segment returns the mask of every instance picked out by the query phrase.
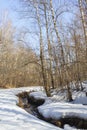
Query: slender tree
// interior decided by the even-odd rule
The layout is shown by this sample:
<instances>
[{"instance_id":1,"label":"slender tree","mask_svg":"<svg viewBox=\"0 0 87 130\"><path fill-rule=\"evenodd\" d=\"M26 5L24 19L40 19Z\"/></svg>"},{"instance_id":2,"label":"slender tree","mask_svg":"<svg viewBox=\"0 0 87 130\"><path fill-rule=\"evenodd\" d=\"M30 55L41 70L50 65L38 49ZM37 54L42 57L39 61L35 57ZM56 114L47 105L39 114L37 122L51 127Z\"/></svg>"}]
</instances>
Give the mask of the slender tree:
<instances>
[{"instance_id":1,"label":"slender tree","mask_svg":"<svg viewBox=\"0 0 87 130\"><path fill-rule=\"evenodd\" d=\"M78 0L80 10L82 23L83 27L85 40L86 48L86 59L87 57L87 9L86 11L87 7L87 0L83 0L82 2L82 0ZM86 9L84 9L83 4L84 1L86 3L84 3L86 7Z\"/></svg>"}]
</instances>

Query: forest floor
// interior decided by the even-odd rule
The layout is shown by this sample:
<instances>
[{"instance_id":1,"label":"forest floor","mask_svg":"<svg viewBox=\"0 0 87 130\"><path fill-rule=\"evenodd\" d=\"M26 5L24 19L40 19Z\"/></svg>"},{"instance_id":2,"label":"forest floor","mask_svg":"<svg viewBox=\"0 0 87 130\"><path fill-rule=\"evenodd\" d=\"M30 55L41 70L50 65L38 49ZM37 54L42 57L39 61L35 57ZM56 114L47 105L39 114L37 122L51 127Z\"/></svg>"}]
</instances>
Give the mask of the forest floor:
<instances>
[{"instance_id":1,"label":"forest floor","mask_svg":"<svg viewBox=\"0 0 87 130\"><path fill-rule=\"evenodd\" d=\"M0 129L3 130L25 130L23 129L30 130L41 130L39 129L46 130L63 130L61 129L68 130L87 129L87 97L85 93L85 92L87 89L87 83L85 83L83 84L84 88L84 91L77 91L73 89L72 93L73 99L73 101L72 102L68 102L66 97L67 91L61 90L56 90L51 92L52 96L53 97L47 97L42 87L24 87L18 88L4 89L0 89ZM18 96L16 95L23 92L28 92L29 94L29 98L31 98L32 97L35 101L44 100L44 102L42 105L38 105L37 108L37 109L39 113L43 118L47 120L47 122L37 118L37 117L26 111L22 108L18 106L19 100ZM56 122L59 125L56 125L56 126L50 123L49 124L49 120ZM62 124L60 123L63 123L63 126L61 126Z\"/></svg>"}]
</instances>

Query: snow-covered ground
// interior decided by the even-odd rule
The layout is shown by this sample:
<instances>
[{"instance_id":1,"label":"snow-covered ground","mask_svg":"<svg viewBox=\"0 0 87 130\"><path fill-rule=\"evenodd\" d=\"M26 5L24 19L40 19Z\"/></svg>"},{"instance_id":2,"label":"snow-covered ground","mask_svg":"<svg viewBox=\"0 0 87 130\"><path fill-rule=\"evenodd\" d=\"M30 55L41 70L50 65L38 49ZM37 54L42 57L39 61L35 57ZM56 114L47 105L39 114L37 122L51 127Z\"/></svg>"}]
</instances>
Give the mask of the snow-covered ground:
<instances>
[{"instance_id":1,"label":"snow-covered ground","mask_svg":"<svg viewBox=\"0 0 87 130\"><path fill-rule=\"evenodd\" d=\"M36 99L46 99L47 97L45 92L43 91L38 91L40 92L37 91L35 92L33 92L28 95L31 96L32 98L32 96Z\"/></svg>"},{"instance_id":2,"label":"snow-covered ground","mask_svg":"<svg viewBox=\"0 0 87 130\"><path fill-rule=\"evenodd\" d=\"M66 100L64 100L65 94L63 94L60 92L59 91L58 95L54 95L54 96L50 98L46 97L46 94L40 90L42 90L42 88L40 87L24 87L20 88L4 89L0 89L0 130L25 130L23 129L30 130L41 130L39 129L46 130L62 130L62 129L38 119L32 115L28 113L23 109L19 107L16 105L18 102L18 98L16 95L24 91L30 91L34 90L38 92L32 92L31 95L32 96L37 99L42 98L40 99L45 99L45 103L42 105L38 107L39 112L45 117L47 118L58 119L62 117L70 116L79 117L85 119L87 119L87 105L81 105L87 103L87 98L84 92L73 92L73 95L74 101L71 103L66 102ZM66 124L64 127L64 130L76 130L75 128L71 128L70 126Z\"/></svg>"},{"instance_id":3,"label":"snow-covered ground","mask_svg":"<svg viewBox=\"0 0 87 130\"><path fill-rule=\"evenodd\" d=\"M42 95L41 97L41 92L33 92L31 95L36 99L43 99L43 98L45 99L45 103L42 105L38 107L38 110L39 112L44 118L57 120L61 118L70 117L83 119L87 120L87 97L85 93L85 92L87 89L87 84L84 84L85 89L84 90L83 92L74 90L72 93L72 98L73 96L74 101L70 102L72 103L66 102L66 91L64 92L63 90L63 93L60 91L52 96L52 97L49 98L44 95L46 94L42 94Z\"/></svg>"},{"instance_id":4,"label":"snow-covered ground","mask_svg":"<svg viewBox=\"0 0 87 130\"><path fill-rule=\"evenodd\" d=\"M30 130L41 130L39 129L44 130L61 130L61 129L50 124L45 122L38 119L32 115L28 113L24 110L16 105L18 102L18 97L17 99L16 94L18 94L20 92L25 91L29 91L34 89L35 90L39 90L39 86L38 88L32 87L34 88L30 88L26 87L28 88L24 88L10 89L4 89L6 90L1 89L0 92L0 130L25 130L23 129Z\"/></svg>"},{"instance_id":5,"label":"snow-covered ground","mask_svg":"<svg viewBox=\"0 0 87 130\"><path fill-rule=\"evenodd\" d=\"M38 108L39 112L46 118L57 119L68 117L76 117L84 119L87 119L87 106L84 106L80 104L76 105L78 104L63 103L49 103L51 104L46 104L39 107Z\"/></svg>"},{"instance_id":6,"label":"snow-covered ground","mask_svg":"<svg viewBox=\"0 0 87 130\"><path fill-rule=\"evenodd\" d=\"M74 101L70 103L66 102L64 102L62 96L63 98L64 94L63 95L59 94L61 95L56 95L50 98L47 98L45 94L43 93L42 95L42 92L33 92L29 95L32 96L36 99L45 99L45 103L42 105L38 107L38 110L43 117L48 118L54 119L58 119L66 117L77 117L82 119L86 119L87 121L87 105L83 105L83 104L87 104L87 98L84 92L75 92L74 90L73 95ZM59 96L59 101L58 99ZM61 102L60 100L61 98Z\"/></svg>"}]
</instances>

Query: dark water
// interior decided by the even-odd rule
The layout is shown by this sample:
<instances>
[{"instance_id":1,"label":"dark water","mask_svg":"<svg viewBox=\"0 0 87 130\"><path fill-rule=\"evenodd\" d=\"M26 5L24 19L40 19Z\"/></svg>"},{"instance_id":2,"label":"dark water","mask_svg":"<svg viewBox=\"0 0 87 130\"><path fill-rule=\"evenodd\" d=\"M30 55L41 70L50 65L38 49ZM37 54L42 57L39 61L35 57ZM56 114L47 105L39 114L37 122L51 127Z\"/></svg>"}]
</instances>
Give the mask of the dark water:
<instances>
[{"instance_id":1,"label":"dark water","mask_svg":"<svg viewBox=\"0 0 87 130\"><path fill-rule=\"evenodd\" d=\"M76 128L85 130L86 129L87 130L87 120L85 120L73 117L61 118L60 120L46 119L41 115L40 114L37 109L38 105L33 103L32 104L31 100L29 104L29 97L27 100L26 96L24 99L24 97L20 98L22 99L22 102L24 107L23 108L29 113L40 119L52 124L59 127L64 128L65 123L66 124L69 124L71 126L75 126Z\"/></svg>"}]
</instances>

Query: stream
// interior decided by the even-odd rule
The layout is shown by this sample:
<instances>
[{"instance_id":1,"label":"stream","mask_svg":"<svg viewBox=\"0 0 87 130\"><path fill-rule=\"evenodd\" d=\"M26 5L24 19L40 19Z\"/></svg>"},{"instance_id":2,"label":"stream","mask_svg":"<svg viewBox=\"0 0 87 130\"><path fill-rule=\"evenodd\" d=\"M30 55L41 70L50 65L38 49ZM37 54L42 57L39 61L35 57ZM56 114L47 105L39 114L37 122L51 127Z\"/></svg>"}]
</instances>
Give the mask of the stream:
<instances>
[{"instance_id":1,"label":"stream","mask_svg":"<svg viewBox=\"0 0 87 130\"><path fill-rule=\"evenodd\" d=\"M87 129L87 120L77 118L73 117L61 118L60 120L46 119L41 115L40 114L37 109L38 106L42 105L45 101L43 100L38 100L38 101L33 98L29 97L29 93L23 92L24 93L20 93L17 95L19 98L19 104L18 105L24 109L24 110L38 118L42 120L52 124L61 128L65 128L64 127L65 124L69 124L70 126L74 126L79 129L84 129L82 130Z\"/></svg>"},{"instance_id":2,"label":"stream","mask_svg":"<svg viewBox=\"0 0 87 130\"><path fill-rule=\"evenodd\" d=\"M45 102L43 99L39 99L38 101L35 101L35 99L29 97L29 94L28 95L25 91L24 93L20 93L17 95L19 98L19 102L18 106L23 108L24 110L33 115L41 120L42 120L49 123L62 128L60 125L59 121L55 121L51 119L45 119L38 111L37 107L41 105ZM27 94L28 96L26 96Z\"/></svg>"},{"instance_id":3,"label":"stream","mask_svg":"<svg viewBox=\"0 0 87 130\"><path fill-rule=\"evenodd\" d=\"M44 120L44 116L43 118L38 111L37 107L43 104L44 103L39 103L41 104L37 103L37 104L34 102L27 100L27 98L22 98L22 103L24 104L24 108L23 106L24 110L38 118L47 122L52 123L50 122L45 119ZM31 100L31 99L30 98L30 100Z\"/></svg>"}]
</instances>

